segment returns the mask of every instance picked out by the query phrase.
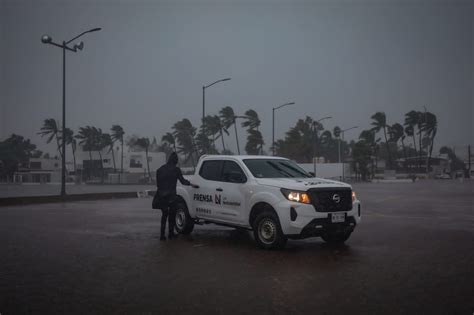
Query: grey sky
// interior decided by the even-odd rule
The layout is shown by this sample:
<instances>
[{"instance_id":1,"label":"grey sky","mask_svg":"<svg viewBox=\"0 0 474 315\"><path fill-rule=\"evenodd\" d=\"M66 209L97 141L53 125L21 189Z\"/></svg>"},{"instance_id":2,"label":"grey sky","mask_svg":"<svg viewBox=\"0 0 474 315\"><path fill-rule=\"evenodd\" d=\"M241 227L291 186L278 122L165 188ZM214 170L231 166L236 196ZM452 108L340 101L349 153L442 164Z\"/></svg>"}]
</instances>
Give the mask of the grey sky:
<instances>
[{"instance_id":1,"label":"grey sky","mask_svg":"<svg viewBox=\"0 0 474 315\"><path fill-rule=\"evenodd\" d=\"M215 85L206 91L207 114L216 114L222 106L231 105L239 115L253 107L262 118L262 130L267 146L271 141L271 121L272 107L294 100L298 105L278 110L276 120L278 139L301 117L308 115L316 118L331 115L335 118L324 123L326 128L360 126L359 130L346 134L346 139L352 139L370 125L370 116L377 111L386 111L388 123L403 122L403 114L412 109L423 110L423 105L438 116L439 128L435 146L473 144L473 1L260 1L256 2L238 1L22 1L0 0L0 67L1 75L0 106L0 139L16 132L29 137L44 150L44 140L35 135L45 118L61 119L61 49L40 43L41 34L49 34L57 41L68 39L87 29L99 26L104 30L83 37L85 48L81 53L67 55L67 124L75 130L80 126L94 125L108 131L113 123L122 125L128 134L160 138L177 121L187 116L195 126L200 125L202 86L224 77L232 77L231 81ZM234 151L234 138L228 139ZM241 131L241 144L245 134Z\"/></svg>"}]
</instances>

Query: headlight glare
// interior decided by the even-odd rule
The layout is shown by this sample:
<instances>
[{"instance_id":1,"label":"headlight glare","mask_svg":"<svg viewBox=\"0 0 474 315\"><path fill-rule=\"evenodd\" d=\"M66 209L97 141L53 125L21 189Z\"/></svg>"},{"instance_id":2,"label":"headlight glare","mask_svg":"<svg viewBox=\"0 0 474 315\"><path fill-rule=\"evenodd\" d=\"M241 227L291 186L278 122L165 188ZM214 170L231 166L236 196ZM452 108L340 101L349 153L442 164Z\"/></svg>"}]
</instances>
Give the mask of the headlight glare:
<instances>
[{"instance_id":1,"label":"headlight glare","mask_svg":"<svg viewBox=\"0 0 474 315\"><path fill-rule=\"evenodd\" d=\"M291 201L307 204L309 204L311 203L309 195L305 192L288 190L289 189L283 189L282 187L281 191L285 198Z\"/></svg>"},{"instance_id":2,"label":"headlight glare","mask_svg":"<svg viewBox=\"0 0 474 315\"><path fill-rule=\"evenodd\" d=\"M355 202L357 199L356 193L353 191L352 192L352 202Z\"/></svg>"}]
</instances>

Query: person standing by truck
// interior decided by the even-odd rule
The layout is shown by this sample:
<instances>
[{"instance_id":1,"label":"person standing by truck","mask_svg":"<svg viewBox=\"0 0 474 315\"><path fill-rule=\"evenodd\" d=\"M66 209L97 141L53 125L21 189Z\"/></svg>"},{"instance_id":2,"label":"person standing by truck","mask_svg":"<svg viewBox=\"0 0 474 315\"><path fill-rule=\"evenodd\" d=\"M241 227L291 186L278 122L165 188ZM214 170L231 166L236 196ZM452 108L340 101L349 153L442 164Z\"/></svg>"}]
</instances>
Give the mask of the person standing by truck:
<instances>
[{"instance_id":1,"label":"person standing by truck","mask_svg":"<svg viewBox=\"0 0 474 315\"><path fill-rule=\"evenodd\" d=\"M177 181L179 180L181 184L188 186L192 184L183 177L181 170L177 165L178 161L178 156L174 151L170 156L166 164L162 166L156 171L157 195L157 208L162 210L160 237L161 242L166 240L165 233L167 218L169 231L168 238L171 239L176 238L176 234L174 233L176 212L175 205L177 198L176 189Z\"/></svg>"}]
</instances>

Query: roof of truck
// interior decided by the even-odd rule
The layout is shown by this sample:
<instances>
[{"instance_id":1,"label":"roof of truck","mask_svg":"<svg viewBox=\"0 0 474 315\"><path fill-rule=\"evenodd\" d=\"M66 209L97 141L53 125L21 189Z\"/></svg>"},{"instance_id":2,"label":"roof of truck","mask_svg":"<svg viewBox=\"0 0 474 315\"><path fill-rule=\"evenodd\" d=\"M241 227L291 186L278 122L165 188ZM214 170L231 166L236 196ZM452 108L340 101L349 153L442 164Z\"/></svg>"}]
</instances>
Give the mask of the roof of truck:
<instances>
[{"instance_id":1,"label":"roof of truck","mask_svg":"<svg viewBox=\"0 0 474 315\"><path fill-rule=\"evenodd\" d=\"M223 158L236 159L240 160L249 159L284 159L286 160L287 158L276 156L255 155L254 155L202 155L199 160L206 158L215 158L219 159Z\"/></svg>"}]
</instances>

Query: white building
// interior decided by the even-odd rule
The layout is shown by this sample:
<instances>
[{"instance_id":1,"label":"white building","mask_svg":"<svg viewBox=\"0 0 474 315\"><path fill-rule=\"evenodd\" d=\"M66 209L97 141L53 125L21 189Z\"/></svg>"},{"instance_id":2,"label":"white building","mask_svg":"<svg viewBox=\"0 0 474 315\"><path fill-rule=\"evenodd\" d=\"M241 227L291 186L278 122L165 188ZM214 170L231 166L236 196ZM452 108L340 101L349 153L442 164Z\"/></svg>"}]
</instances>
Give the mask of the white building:
<instances>
[{"instance_id":1,"label":"white building","mask_svg":"<svg viewBox=\"0 0 474 315\"><path fill-rule=\"evenodd\" d=\"M166 157L164 152L148 152L148 166L147 164L146 154L144 151L136 152L132 151L128 146L124 145L123 160L123 175L120 176L122 161L121 147L117 146L112 152L107 149L100 152L96 151L83 151L82 146L79 146L76 152L76 161L78 173L82 174L83 180L101 177L102 165L108 182L115 183L128 183L149 182L148 167L153 178L155 171L166 162ZM100 159L102 156L102 164Z\"/></svg>"}]
</instances>

